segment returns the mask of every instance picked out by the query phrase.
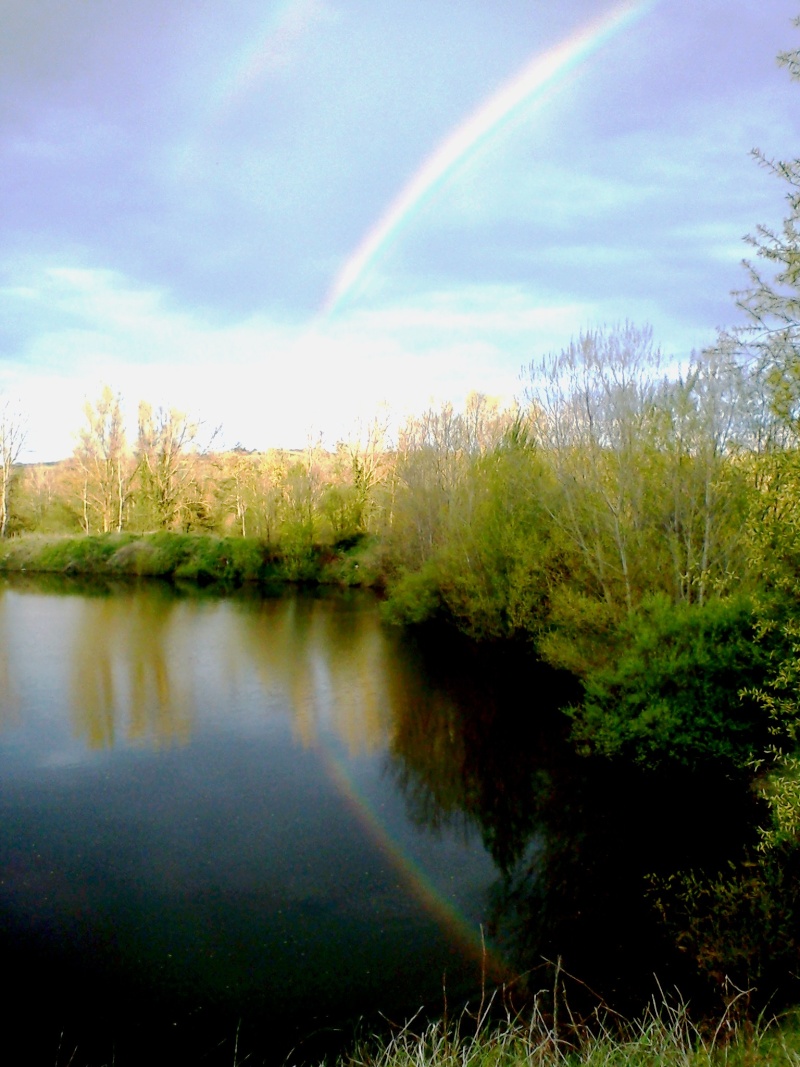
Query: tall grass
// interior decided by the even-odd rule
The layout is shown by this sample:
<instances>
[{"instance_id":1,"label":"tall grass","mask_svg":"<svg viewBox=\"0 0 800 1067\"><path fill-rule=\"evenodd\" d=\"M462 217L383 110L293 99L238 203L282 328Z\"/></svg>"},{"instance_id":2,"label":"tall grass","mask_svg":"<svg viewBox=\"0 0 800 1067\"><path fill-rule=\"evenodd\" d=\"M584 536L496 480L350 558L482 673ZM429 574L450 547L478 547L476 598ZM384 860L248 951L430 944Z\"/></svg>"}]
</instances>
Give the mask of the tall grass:
<instances>
[{"instance_id":1,"label":"tall grass","mask_svg":"<svg viewBox=\"0 0 800 1067\"><path fill-rule=\"evenodd\" d=\"M538 1067L722 1067L800 1067L800 1018L797 1014L756 1024L735 1023L733 1011L728 1011L714 1028L699 1027L692 1022L685 1002L654 1004L637 1022L624 1021L611 1011L582 1023L569 1016L559 1021L535 1006L524 1015L508 1013L499 1022L488 1005L474 1015L466 1012L456 1024L443 1019L415 1030L413 1019L387 1040L365 1039L337 1061L337 1067Z\"/></svg>"}]
</instances>

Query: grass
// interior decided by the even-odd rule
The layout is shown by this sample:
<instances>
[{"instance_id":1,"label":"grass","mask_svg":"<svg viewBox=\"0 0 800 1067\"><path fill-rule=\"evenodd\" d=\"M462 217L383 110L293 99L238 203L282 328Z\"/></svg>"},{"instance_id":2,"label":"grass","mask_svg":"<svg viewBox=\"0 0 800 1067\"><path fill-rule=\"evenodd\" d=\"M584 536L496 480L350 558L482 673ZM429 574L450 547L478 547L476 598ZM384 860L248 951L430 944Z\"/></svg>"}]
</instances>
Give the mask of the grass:
<instances>
[{"instance_id":1,"label":"grass","mask_svg":"<svg viewBox=\"0 0 800 1067\"><path fill-rule=\"evenodd\" d=\"M794 1009L783 1017L752 1023L746 1021L746 1012L736 1021L736 1003L715 1026L698 1026L692 1022L685 1002L655 1004L635 1022L625 1021L611 1011L580 1022L568 1015L558 1022L535 1006L524 1013L504 1013L499 1020L495 1002L487 998L477 1013L465 1012L456 1023L440 1020L416 1027L417 1016L386 1039L368 1033L342 1054L312 1061L299 1048L283 1057L275 1044L276 1034L251 1035L247 1050L241 1045L239 1025L231 1041L205 1052L187 1051L170 1061L178 1067L207 1063L239 1067L259 1067L281 1063L286 1067L304 1067L314 1062L323 1067L800 1067L800 1009ZM107 1067L115 1062L115 1056L86 1059L69 1042L56 1050L53 1067ZM149 1062L146 1057L124 1055L124 1063Z\"/></svg>"},{"instance_id":2,"label":"grass","mask_svg":"<svg viewBox=\"0 0 800 1067\"><path fill-rule=\"evenodd\" d=\"M560 1023L535 1008L527 1016L507 1014L501 1021L491 1021L491 1007L482 1008L477 1015L465 1014L457 1024L435 1021L417 1032L413 1020L384 1042L369 1037L337 1060L337 1067L531 1067L724 1067L800 1067L800 1013L756 1025L733 1022L734 1010L727 1012L715 1029L702 1029L691 1022L686 1005L681 1002L674 1006L655 1006L636 1022L626 1022L612 1013L581 1023L570 1017Z\"/></svg>"},{"instance_id":3,"label":"grass","mask_svg":"<svg viewBox=\"0 0 800 1067\"><path fill-rule=\"evenodd\" d=\"M360 539L351 544L332 545L304 544L273 544L257 539L171 532L137 535L127 533L86 536L25 535L0 543L0 572L54 573L71 575L157 577L189 582L202 586L232 587L247 583L304 582L318 584L371 586L380 583L379 558L370 539Z\"/></svg>"}]
</instances>

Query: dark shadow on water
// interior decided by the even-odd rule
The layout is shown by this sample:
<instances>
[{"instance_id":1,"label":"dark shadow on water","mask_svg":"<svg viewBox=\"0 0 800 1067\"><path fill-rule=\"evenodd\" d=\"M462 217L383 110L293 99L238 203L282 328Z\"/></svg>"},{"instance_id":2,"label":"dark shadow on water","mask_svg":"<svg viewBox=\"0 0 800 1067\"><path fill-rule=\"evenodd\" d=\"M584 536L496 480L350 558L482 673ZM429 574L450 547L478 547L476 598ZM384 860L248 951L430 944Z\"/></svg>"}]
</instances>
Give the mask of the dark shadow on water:
<instances>
[{"instance_id":1,"label":"dark shadow on water","mask_svg":"<svg viewBox=\"0 0 800 1067\"><path fill-rule=\"evenodd\" d=\"M758 987L751 998L755 1005L791 1003L798 994L797 920L800 915L800 870L796 853L780 862L781 878L771 873L757 849L765 810L746 773L711 763L693 772L679 767L647 771L623 762L577 756L568 740L568 720L557 710L579 697L573 681L551 671L518 649L475 649L451 636L441 644L428 635L411 649L421 666L416 677L437 680L439 700L407 702L405 714L395 724L392 771L415 819L430 826L460 818L478 831L499 868L487 926L491 945L502 955L520 1002L534 994L551 998L556 967L574 1011L588 1013L604 1005L626 1015L636 1015L664 990L679 990L700 1014L718 1015L732 994L729 979L742 988ZM726 920L714 920L726 908Z\"/></svg>"}]
</instances>

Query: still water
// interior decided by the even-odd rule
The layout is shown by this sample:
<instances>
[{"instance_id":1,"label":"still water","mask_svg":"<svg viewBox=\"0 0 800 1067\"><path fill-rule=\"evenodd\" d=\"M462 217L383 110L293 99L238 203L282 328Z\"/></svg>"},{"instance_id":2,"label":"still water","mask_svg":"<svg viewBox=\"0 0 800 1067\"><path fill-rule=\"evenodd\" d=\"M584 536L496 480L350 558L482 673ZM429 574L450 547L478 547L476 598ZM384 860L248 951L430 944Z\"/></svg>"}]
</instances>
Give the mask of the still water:
<instances>
[{"instance_id":1,"label":"still water","mask_svg":"<svg viewBox=\"0 0 800 1067\"><path fill-rule=\"evenodd\" d=\"M203 597L153 582L102 588L56 580L0 582L0 947L5 973L19 978L4 999L6 1017L28 1045L28 1063L132 1065L146 1056L177 1062L233 1063L234 1049L254 1062L311 1062L350 1037L359 1018L369 1027L403 1021L423 1006L432 1015L459 1008L486 983L537 983L536 967L559 956L607 999L626 996L625 982L686 977L644 894L644 877L736 848L726 834L744 800L726 783L643 781L578 760L566 742L559 680L527 661L479 658L468 646L423 645L381 624L375 599L362 593Z\"/></svg>"},{"instance_id":2,"label":"still water","mask_svg":"<svg viewBox=\"0 0 800 1067\"><path fill-rule=\"evenodd\" d=\"M60 1041L64 1063L73 1049L125 1063L127 1051L167 1039L179 1049L223 1050L226 1063L238 1028L241 1048L266 1031L275 1050L300 1047L378 1011L400 1020L423 1005L439 1010L444 994L461 1001L480 984L481 934L496 869L471 820L456 811L421 818L395 748L421 745L424 762L437 739L413 732L433 717L446 722L457 714L454 698L428 678L414 650L380 624L375 600L365 595L205 598L181 596L159 583L66 595L37 584L0 585L0 901L5 972L16 962L30 978L6 1017L24 1017L51 1064Z\"/></svg>"}]
</instances>

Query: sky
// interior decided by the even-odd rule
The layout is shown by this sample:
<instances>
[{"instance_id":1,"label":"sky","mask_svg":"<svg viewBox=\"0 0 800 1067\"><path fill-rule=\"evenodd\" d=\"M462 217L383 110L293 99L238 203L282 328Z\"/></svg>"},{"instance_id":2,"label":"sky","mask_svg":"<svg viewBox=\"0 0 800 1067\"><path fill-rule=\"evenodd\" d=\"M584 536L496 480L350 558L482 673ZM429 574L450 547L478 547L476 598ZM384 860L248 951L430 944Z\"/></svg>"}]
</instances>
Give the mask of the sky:
<instances>
[{"instance_id":1,"label":"sky","mask_svg":"<svg viewBox=\"0 0 800 1067\"><path fill-rule=\"evenodd\" d=\"M477 390L508 403L524 389L524 367L585 331L621 323L650 324L665 354L677 360L713 341L717 329L741 322L731 291L744 286L745 237L760 223L779 225L787 190L750 158L754 146L777 158L794 158L800 139L800 89L775 62L776 52L800 46L794 0L335 0L0 0L0 393L23 413L28 427L22 461L57 460L72 453L84 406L107 384L121 395L132 435L139 400L188 412L221 447L300 447L319 436L330 448L380 413L392 421Z\"/></svg>"}]
</instances>

